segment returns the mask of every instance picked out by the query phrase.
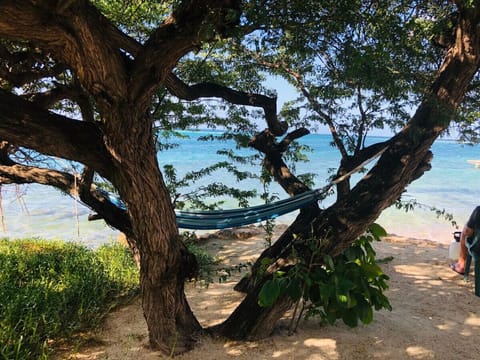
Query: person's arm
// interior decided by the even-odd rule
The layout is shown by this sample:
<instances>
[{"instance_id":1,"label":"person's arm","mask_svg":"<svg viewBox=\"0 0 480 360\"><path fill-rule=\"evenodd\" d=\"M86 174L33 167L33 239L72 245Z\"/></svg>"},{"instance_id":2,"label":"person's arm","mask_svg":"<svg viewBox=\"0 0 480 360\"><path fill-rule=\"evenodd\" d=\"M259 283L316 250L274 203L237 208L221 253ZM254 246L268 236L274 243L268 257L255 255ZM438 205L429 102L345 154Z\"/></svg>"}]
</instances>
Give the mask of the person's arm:
<instances>
[{"instance_id":1,"label":"person's arm","mask_svg":"<svg viewBox=\"0 0 480 360\"><path fill-rule=\"evenodd\" d=\"M480 214L480 207L476 207L472 213L469 219L463 228L461 233L460 244L460 250L458 264L460 268L464 267L467 256L466 239L473 235L475 226Z\"/></svg>"},{"instance_id":2,"label":"person's arm","mask_svg":"<svg viewBox=\"0 0 480 360\"><path fill-rule=\"evenodd\" d=\"M461 235L460 243L464 245L461 246L466 248L465 243L466 239L474 234L474 232L473 228L469 227L468 224L466 224L463 229Z\"/></svg>"}]
</instances>

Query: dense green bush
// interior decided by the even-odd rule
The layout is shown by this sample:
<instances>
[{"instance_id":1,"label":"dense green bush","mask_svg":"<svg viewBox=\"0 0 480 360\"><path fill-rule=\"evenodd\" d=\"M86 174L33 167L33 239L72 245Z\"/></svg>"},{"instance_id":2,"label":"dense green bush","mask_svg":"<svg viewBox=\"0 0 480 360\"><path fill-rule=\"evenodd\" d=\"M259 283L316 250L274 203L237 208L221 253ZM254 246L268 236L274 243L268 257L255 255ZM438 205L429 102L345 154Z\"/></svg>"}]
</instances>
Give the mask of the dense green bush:
<instances>
[{"instance_id":1,"label":"dense green bush","mask_svg":"<svg viewBox=\"0 0 480 360\"><path fill-rule=\"evenodd\" d=\"M389 278L377 264L376 253L371 245L371 241L380 241L381 237L386 235L385 230L376 224L372 224L367 232L353 243L344 253L334 258L327 255L323 256L321 263L315 264L319 240L311 240L312 261L305 263L301 258L297 258L293 267L288 271L276 271L271 279L267 280L260 292L258 302L260 306L270 306L281 296L285 294L292 298L297 304L301 303L305 307L299 312L308 316L319 316L322 322L332 324L338 319L342 319L345 324L352 327L357 326L359 319L362 323L369 324L373 319L373 310L387 309L391 311L391 306L384 292L388 287L387 282ZM294 310L294 316L298 312Z\"/></svg>"},{"instance_id":2,"label":"dense green bush","mask_svg":"<svg viewBox=\"0 0 480 360\"><path fill-rule=\"evenodd\" d=\"M77 244L58 241L45 241L36 239L12 240L0 240L0 327L0 359L35 359L48 357L47 341L71 336L74 332L96 326L109 309L123 296L134 294L138 288L138 271L132 258L128 251L120 245L106 245L94 251Z\"/></svg>"}]
</instances>

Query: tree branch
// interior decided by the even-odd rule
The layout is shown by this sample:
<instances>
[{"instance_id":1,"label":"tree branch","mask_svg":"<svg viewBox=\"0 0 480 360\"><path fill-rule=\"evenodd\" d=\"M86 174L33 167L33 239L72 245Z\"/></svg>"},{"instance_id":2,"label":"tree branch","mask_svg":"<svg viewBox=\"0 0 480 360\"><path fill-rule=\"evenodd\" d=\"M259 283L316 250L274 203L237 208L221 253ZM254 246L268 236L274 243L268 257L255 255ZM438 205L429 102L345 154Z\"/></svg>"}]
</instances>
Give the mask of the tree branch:
<instances>
[{"instance_id":1,"label":"tree branch","mask_svg":"<svg viewBox=\"0 0 480 360\"><path fill-rule=\"evenodd\" d=\"M102 219L109 225L119 230L125 234L128 239L133 236L132 226L129 218L125 210L118 207L111 202L110 202L104 191L98 191L96 186L93 183L94 171L86 166L79 181L78 188L80 200L97 213L93 216L89 216L89 220L95 220Z\"/></svg>"},{"instance_id":2,"label":"tree branch","mask_svg":"<svg viewBox=\"0 0 480 360\"><path fill-rule=\"evenodd\" d=\"M127 235L131 236L132 232L130 222L125 210L119 208L109 201L103 192L97 191L96 186L82 178L81 180L75 175L60 171L37 167L28 166L17 164L10 160L2 157L0 165L0 184L25 184L36 183L55 187L65 193L75 197L79 196L82 202L94 211L100 214L107 224L121 231Z\"/></svg>"},{"instance_id":3,"label":"tree branch","mask_svg":"<svg viewBox=\"0 0 480 360\"><path fill-rule=\"evenodd\" d=\"M66 66L63 64L55 64L38 49L15 52L10 52L7 46L0 44L0 78L9 82L12 86L19 87L31 82L39 80L46 77L53 77L61 73L66 70ZM39 63L43 63L42 68L34 65Z\"/></svg>"},{"instance_id":4,"label":"tree branch","mask_svg":"<svg viewBox=\"0 0 480 360\"><path fill-rule=\"evenodd\" d=\"M333 139L343 158L348 158L348 153L344 145L339 136L333 120L329 115L325 113L315 97L309 92L301 74L293 69L290 68L287 63L280 61L274 63L267 61L257 54L247 49L243 48L243 51L246 52L256 60L259 65L269 69L274 69L283 71L287 75L292 78L295 83L297 88L311 105L313 110L315 111L328 126Z\"/></svg>"},{"instance_id":5,"label":"tree branch","mask_svg":"<svg viewBox=\"0 0 480 360\"><path fill-rule=\"evenodd\" d=\"M307 186L291 172L285 162L283 161L282 154L294 138L298 138L308 133L308 130L304 129L299 129L287 135L283 141L279 144L276 144L275 137L269 130L266 130L254 137L249 144L252 147L265 154L264 162L263 165L287 193L292 196L302 193L309 190Z\"/></svg>"},{"instance_id":6,"label":"tree branch","mask_svg":"<svg viewBox=\"0 0 480 360\"><path fill-rule=\"evenodd\" d=\"M78 0L67 1L33 2L24 0L0 2L0 36L6 39L30 41L69 67L79 79L82 84L97 100L100 105L108 108L117 104L123 99L130 99L140 105L146 104L163 79L169 74L180 58L204 42L213 40L215 34L226 36L232 28L236 26L240 17L240 6L238 0L212 0L204 1L184 0L175 7L171 16L155 31L143 46L124 34L99 12L90 2Z\"/></svg>"},{"instance_id":7,"label":"tree branch","mask_svg":"<svg viewBox=\"0 0 480 360\"><path fill-rule=\"evenodd\" d=\"M293 131L287 134L281 141L278 145L278 147L279 151L283 153L287 150L289 145L295 140L299 138L307 135L311 133L310 132L309 130L305 128L301 128Z\"/></svg>"},{"instance_id":8,"label":"tree branch","mask_svg":"<svg viewBox=\"0 0 480 360\"><path fill-rule=\"evenodd\" d=\"M103 135L97 124L73 120L63 116L55 114L38 107L34 104L8 92L0 90L0 138L20 146L26 147L47 155L55 156L79 162L94 168L104 177L109 178L114 165L111 157L103 142Z\"/></svg>"},{"instance_id":9,"label":"tree branch","mask_svg":"<svg viewBox=\"0 0 480 360\"><path fill-rule=\"evenodd\" d=\"M294 78L297 84L297 88L300 90L312 107L312 108L325 122L329 128L331 134L333 139L343 158L348 157L348 153L339 135L335 126L334 120L327 114L323 110L321 106L315 97L311 95L311 94L306 87L300 74L298 74L287 68L283 69L291 76Z\"/></svg>"},{"instance_id":10,"label":"tree branch","mask_svg":"<svg viewBox=\"0 0 480 360\"><path fill-rule=\"evenodd\" d=\"M362 89L360 84L356 84L357 97L358 107L360 115L360 124L359 128L357 132L358 137L354 152L355 154L359 152L363 143L364 135L367 119L367 115L365 110L363 106L363 100Z\"/></svg>"},{"instance_id":11,"label":"tree branch","mask_svg":"<svg viewBox=\"0 0 480 360\"><path fill-rule=\"evenodd\" d=\"M129 89L132 98L149 100L150 95L157 87L159 83L165 81L180 58L189 52L199 48L202 43L214 40L216 34L225 38L240 20L240 0L206 0L201 2L194 0L185 0L180 2L166 21L158 28L152 34L136 57L132 69L131 78L136 80L130 84Z\"/></svg>"},{"instance_id":12,"label":"tree branch","mask_svg":"<svg viewBox=\"0 0 480 360\"><path fill-rule=\"evenodd\" d=\"M383 211L397 200L408 185L430 168L431 154L430 148L433 143L449 125L464 96L469 84L480 68L480 30L478 26L480 15L479 9L467 7L461 15L457 32L456 43L449 49L430 91L426 96L405 128L391 139L388 149L383 153L378 162L356 185L351 191L349 195L326 210L312 225L318 234L331 232L331 239L322 250L335 256L344 250L365 230L367 225L373 223ZM325 218L330 219L326 225Z\"/></svg>"},{"instance_id":13,"label":"tree branch","mask_svg":"<svg viewBox=\"0 0 480 360\"><path fill-rule=\"evenodd\" d=\"M35 94L31 97L33 102L40 107L47 109L49 108L57 102L65 99L69 99L78 103L80 98L84 95L80 87L76 86L68 86L57 83L54 83L56 87L47 91ZM25 97L29 97L28 93Z\"/></svg>"},{"instance_id":14,"label":"tree branch","mask_svg":"<svg viewBox=\"0 0 480 360\"><path fill-rule=\"evenodd\" d=\"M56 170L27 166L18 164L6 165L0 164L0 184L26 184L35 183L53 186L65 193L72 195L76 195L76 191L74 185L74 176L70 174Z\"/></svg>"},{"instance_id":15,"label":"tree branch","mask_svg":"<svg viewBox=\"0 0 480 360\"><path fill-rule=\"evenodd\" d=\"M386 141L373 144L367 147L362 149L356 153L352 156L347 157L346 159L342 159L341 163L341 167L344 173L347 173L359 166L361 164L365 162L365 161L389 146L391 139Z\"/></svg>"},{"instance_id":16,"label":"tree branch","mask_svg":"<svg viewBox=\"0 0 480 360\"><path fill-rule=\"evenodd\" d=\"M221 85L210 83L202 83L189 86L171 72L166 78L164 83L168 90L174 95L182 99L192 101L204 97L212 97L221 98L234 104L258 107L263 108L267 124L269 129L274 135L279 136L283 135L286 131L288 127L287 123L278 121L276 103L277 99L258 94L250 94L234 90Z\"/></svg>"},{"instance_id":17,"label":"tree branch","mask_svg":"<svg viewBox=\"0 0 480 360\"><path fill-rule=\"evenodd\" d=\"M96 8L87 1L72 1L65 7L57 7L57 2L34 2L22 0L0 2L0 36L5 39L30 41L45 52L51 53L54 58L67 65L78 77L86 89L97 97L101 104L110 105L117 100L126 98L128 93L125 63L125 54L118 49L117 42L124 41L124 37L118 35L119 30L114 28Z\"/></svg>"}]
</instances>

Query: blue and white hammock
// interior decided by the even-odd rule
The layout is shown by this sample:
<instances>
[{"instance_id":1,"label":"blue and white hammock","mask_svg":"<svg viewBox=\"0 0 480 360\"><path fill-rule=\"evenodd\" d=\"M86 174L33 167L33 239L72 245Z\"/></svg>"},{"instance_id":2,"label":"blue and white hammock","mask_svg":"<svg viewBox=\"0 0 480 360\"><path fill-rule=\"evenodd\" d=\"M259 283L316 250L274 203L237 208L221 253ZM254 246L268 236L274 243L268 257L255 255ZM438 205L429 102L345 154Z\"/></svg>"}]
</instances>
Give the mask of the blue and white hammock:
<instances>
[{"instance_id":1,"label":"blue and white hammock","mask_svg":"<svg viewBox=\"0 0 480 360\"><path fill-rule=\"evenodd\" d=\"M325 195L332 187L363 168L369 162L384 152L387 148L383 148L382 150L349 172L333 180L325 186L319 189L307 191L289 198L266 204L244 208L225 210L197 211L176 211L177 224L179 228L188 229L206 230L232 228L260 222L274 218L304 208L325 197ZM105 193L111 202L122 209L126 209L124 203L117 197L110 193Z\"/></svg>"},{"instance_id":2,"label":"blue and white hammock","mask_svg":"<svg viewBox=\"0 0 480 360\"><path fill-rule=\"evenodd\" d=\"M268 204L259 205L246 208L223 210L195 211L176 211L177 224L179 228L188 229L206 230L232 228L276 218L277 217L305 207L311 204L322 197L331 188L331 184L321 189L308 191L295 196ZM119 198L109 192L104 195L106 195L112 203L125 210L125 206Z\"/></svg>"}]
</instances>

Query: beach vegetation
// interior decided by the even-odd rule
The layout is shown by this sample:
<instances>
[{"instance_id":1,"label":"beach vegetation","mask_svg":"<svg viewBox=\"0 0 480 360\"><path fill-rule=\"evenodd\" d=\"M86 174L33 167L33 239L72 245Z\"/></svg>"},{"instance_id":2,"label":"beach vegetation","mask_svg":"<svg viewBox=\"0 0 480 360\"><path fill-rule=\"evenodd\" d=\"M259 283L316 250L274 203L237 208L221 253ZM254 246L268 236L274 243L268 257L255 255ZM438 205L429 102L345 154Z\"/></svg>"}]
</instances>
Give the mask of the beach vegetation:
<instances>
[{"instance_id":1,"label":"beach vegetation","mask_svg":"<svg viewBox=\"0 0 480 360\"><path fill-rule=\"evenodd\" d=\"M0 274L0 358L18 360L25 359L46 359L58 343L66 340L71 341L82 332L95 329L109 311L116 306L127 301L138 294L138 270L129 251L124 247L118 244L103 245L94 251L78 244L60 241L33 239L11 240L3 238L0 242L0 265L2 270Z\"/></svg>"},{"instance_id":2,"label":"beach vegetation","mask_svg":"<svg viewBox=\"0 0 480 360\"><path fill-rule=\"evenodd\" d=\"M478 141L478 70L480 62L480 5L470 1L297 1L182 0L178 1L29 1L9 0L0 2L0 184L45 184L77 198L95 213L93 217L124 233L140 265L140 291L151 347L171 356L189 350L202 327L189 306L184 290L185 281L196 276L199 263L180 235L174 210L191 206L208 209L222 207L223 198L208 204L204 195L232 196L244 207L255 196L261 196L266 203L276 199L267 184L274 181L288 197L311 190L316 169L304 174L296 173L295 163L306 160L301 138L313 131L327 131L339 155L337 164L324 164L333 170L329 179L314 179L317 185L339 180L319 198L334 194L326 203L314 201L302 209L289 228L269 245L235 289L247 295L226 320L208 331L237 340L264 338L273 332L277 322L293 305L310 278L295 277L294 258L298 268L314 262L328 274L354 264L342 260L347 251L364 256L352 248L381 214L400 199L408 186L431 168L431 144L454 128L463 140ZM175 145L172 138L188 128L219 130L206 141L236 140L238 149L220 152L218 165L203 166L202 161L183 178L171 167L160 168L158 159L167 156L161 151ZM292 270L292 296L270 296L267 307L258 305L261 289L277 289L272 277ZM344 291L336 298L333 313L353 324L353 316L340 310L362 300L350 295L353 284L338 277ZM279 108L277 95L281 90L268 85L278 78L294 90L296 98ZM224 187L222 177L257 180L264 190ZM247 173L233 164L247 161L259 171ZM369 323L370 311L364 306L355 315ZM388 139L379 140L369 136L379 130L388 130ZM210 186L199 181L204 174L217 177ZM324 299L307 291L301 295L313 300ZM208 142L201 142L195 150L199 155ZM199 192L191 192L188 183L200 186ZM326 320L333 320L321 302ZM327 293L334 291L328 285L321 286ZM364 172L359 179L351 174ZM109 196L112 191L121 202Z\"/></svg>"},{"instance_id":3,"label":"beach vegetation","mask_svg":"<svg viewBox=\"0 0 480 360\"><path fill-rule=\"evenodd\" d=\"M387 282L389 278L377 264L376 253L371 243L375 241L380 241L386 234L385 230L377 224L372 224L366 233L360 237L347 249L339 256L333 258L326 254L321 264L316 262L322 239L309 239L308 247L311 254L306 263L304 256L295 256L288 272L283 269L273 272L270 279L263 284L258 297L258 302L261 307L272 306L280 296L287 296L295 303L289 329L290 333L295 332L302 317L318 317L323 324L333 324L340 318L345 324L351 327L356 327L359 321L365 324L373 322L373 310L392 309L390 302L384 293L388 288Z\"/></svg>"}]
</instances>

